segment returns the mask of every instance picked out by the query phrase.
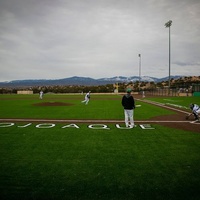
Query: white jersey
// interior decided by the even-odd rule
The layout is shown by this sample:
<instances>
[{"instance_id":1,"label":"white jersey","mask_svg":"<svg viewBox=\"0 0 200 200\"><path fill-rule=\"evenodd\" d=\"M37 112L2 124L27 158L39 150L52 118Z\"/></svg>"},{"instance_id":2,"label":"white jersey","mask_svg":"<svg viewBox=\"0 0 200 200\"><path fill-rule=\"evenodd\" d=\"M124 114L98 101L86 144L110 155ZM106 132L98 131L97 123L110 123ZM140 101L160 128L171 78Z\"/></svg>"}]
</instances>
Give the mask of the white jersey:
<instances>
[{"instance_id":1,"label":"white jersey","mask_svg":"<svg viewBox=\"0 0 200 200\"><path fill-rule=\"evenodd\" d=\"M81 102L84 103L87 105L90 99L90 92L88 92L87 94L86 92L85 99L85 100Z\"/></svg>"},{"instance_id":2,"label":"white jersey","mask_svg":"<svg viewBox=\"0 0 200 200\"><path fill-rule=\"evenodd\" d=\"M85 95L85 99L89 99L90 97L90 92L89 92Z\"/></svg>"},{"instance_id":3,"label":"white jersey","mask_svg":"<svg viewBox=\"0 0 200 200\"><path fill-rule=\"evenodd\" d=\"M200 107L196 104L194 104L194 106L192 110L194 113L199 114L200 112Z\"/></svg>"},{"instance_id":4,"label":"white jersey","mask_svg":"<svg viewBox=\"0 0 200 200\"><path fill-rule=\"evenodd\" d=\"M43 97L43 91L40 91L40 99L44 98Z\"/></svg>"}]
</instances>

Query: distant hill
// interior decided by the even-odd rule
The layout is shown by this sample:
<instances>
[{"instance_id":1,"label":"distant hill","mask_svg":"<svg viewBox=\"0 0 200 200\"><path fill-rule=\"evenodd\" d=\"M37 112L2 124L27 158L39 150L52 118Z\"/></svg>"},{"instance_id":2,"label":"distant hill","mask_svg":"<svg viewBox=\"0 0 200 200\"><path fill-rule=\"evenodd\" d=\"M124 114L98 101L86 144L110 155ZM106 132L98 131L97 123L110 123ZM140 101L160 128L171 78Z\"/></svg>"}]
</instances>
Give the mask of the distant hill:
<instances>
[{"instance_id":1,"label":"distant hill","mask_svg":"<svg viewBox=\"0 0 200 200\"><path fill-rule=\"evenodd\" d=\"M139 81L139 77L137 76L128 77L118 76L113 77L109 78L105 78L95 79L88 77L83 77L73 76L75 77L71 77L62 79L39 79L19 80L15 80L7 82L0 82L0 87L23 87L42 86L51 86L60 85L78 85L89 86L93 85L94 86L99 85L103 85L124 82L134 82ZM168 79L168 77L160 78L151 77L147 76L142 76L141 79L141 81L146 82L153 82L157 83L158 82L167 81ZM181 77L182 76L173 76L170 78L177 79Z\"/></svg>"}]
</instances>

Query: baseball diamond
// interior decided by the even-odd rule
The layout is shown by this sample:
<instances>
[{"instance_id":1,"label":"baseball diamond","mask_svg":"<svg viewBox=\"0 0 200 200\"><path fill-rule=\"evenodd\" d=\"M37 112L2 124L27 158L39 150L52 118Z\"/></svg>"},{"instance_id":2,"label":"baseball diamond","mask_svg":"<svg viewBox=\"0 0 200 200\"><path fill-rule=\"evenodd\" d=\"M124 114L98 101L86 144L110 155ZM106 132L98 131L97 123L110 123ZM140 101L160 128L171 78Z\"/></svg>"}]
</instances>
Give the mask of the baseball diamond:
<instances>
[{"instance_id":1,"label":"baseball diamond","mask_svg":"<svg viewBox=\"0 0 200 200\"><path fill-rule=\"evenodd\" d=\"M181 97L170 99L166 97L156 98L141 97L134 94L136 105L134 111L134 117L135 127L125 126L123 109L121 103L122 95L98 95L92 94L88 104L81 103L85 95L80 94L66 95L45 94L41 100L35 95L0 95L1 110L0 115L0 149L1 155L0 160L1 164L0 177L0 199L85 199L89 200L98 199L166 199L199 199L199 191L200 183L198 178L200 174L199 168L200 164L199 156L200 148L200 123L196 121L192 115L188 119L184 117L191 112L187 107L191 102L199 104L199 99L194 97L185 98ZM166 100L174 104L166 104Z\"/></svg>"},{"instance_id":2,"label":"baseball diamond","mask_svg":"<svg viewBox=\"0 0 200 200\"><path fill-rule=\"evenodd\" d=\"M134 94L137 103L136 108L136 113L139 112L142 107L141 103L143 102L149 104L173 111L175 114L165 115L159 115L151 118L147 120L139 120L135 119L136 125L143 124L160 124L167 127L189 131L200 132L199 122L195 122L191 116L189 119L184 118L189 114L188 110L182 109L174 104L166 104L153 101ZM34 119L28 118L0 118L0 122L23 122L56 123L85 123L89 124L93 123L108 124L112 123L114 124L119 123L123 123L123 120L109 119L54 119L36 118L38 119L32 118ZM81 100L82 96L80 98L75 95L70 95L66 97L71 102L65 102L59 101L67 99L63 95L57 96L52 96L46 97L49 101L43 101L35 102L31 105L39 107L63 107L67 106L72 107L76 106L74 102L77 98ZM107 101L120 101L120 97L115 95L115 96L108 97L108 95L101 96L97 95L93 95L90 101L100 101L98 100ZM4 100L15 100L8 96ZM20 96L19 100L23 100L22 96ZM165 97L164 100L169 101ZM172 101L174 100L169 100Z\"/></svg>"},{"instance_id":3,"label":"baseball diamond","mask_svg":"<svg viewBox=\"0 0 200 200\"><path fill-rule=\"evenodd\" d=\"M200 132L200 129L198 125L200 124L199 122L194 121L194 120L191 116L188 120L184 117L189 114L188 110L182 109L179 107L174 107L170 105L149 100L145 98L145 99L138 95L134 95L137 103L136 108L136 112L140 112L141 105L140 105L142 102L156 106L164 108L164 109L173 110L174 114L166 115L159 115L147 120L135 120L136 125L145 124L159 124L164 126L173 128L178 129L185 130L189 131ZM108 124L113 123L111 124L122 123L125 122L121 119L122 120L108 119L54 119L36 118L38 119L32 118L34 119L28 118L0 118L0 122L28 122L51 123L85 123L89 124L93 123ZM71 107L76 106L74 102L73 102L78 97L70 95L66 97L72 102L61 102L59 101L65 99L62 94L58 99L54 95L53 99L52 96L48 97L48 101L42 101L36 102L32 104L33 106L42 107L62 107L67 106ZM94 101L104 100L113 101L119 101L119 97L116 96L108 97L104 94L103 98L98 95L96 95L92 97L93 102ZM4 99L10 100L14 100L14 99L7 97ZM24 99L19 98L22 100Z\"/></svg>"}]
</instances>

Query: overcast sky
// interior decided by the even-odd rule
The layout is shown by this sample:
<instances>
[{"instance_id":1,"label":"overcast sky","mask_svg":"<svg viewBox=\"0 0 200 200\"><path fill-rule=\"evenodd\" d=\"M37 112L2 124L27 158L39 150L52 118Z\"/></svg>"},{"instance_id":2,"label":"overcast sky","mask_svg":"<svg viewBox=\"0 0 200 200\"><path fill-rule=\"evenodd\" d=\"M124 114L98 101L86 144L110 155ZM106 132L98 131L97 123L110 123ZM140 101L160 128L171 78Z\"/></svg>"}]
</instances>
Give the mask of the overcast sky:
<instances>
[{"instance_id":1,"label":"overcast sky","mask_svg":"<svg viewBox=\"0 0 200 200\"><path fill-rule=\"evenodd\" d=\"M6 81L26 79L57 79L75 76L79 76L95 78L99 78L119 76L139 76L139 59L138 54L141 54L141 75L160 78L169 76L169 28L164 27L167 21L172 20L171 33L171 75L176 75L191 76L196 75L200 76L200 0L85 0L0 0L0 81Z\"/></svg>"}]
</instances>

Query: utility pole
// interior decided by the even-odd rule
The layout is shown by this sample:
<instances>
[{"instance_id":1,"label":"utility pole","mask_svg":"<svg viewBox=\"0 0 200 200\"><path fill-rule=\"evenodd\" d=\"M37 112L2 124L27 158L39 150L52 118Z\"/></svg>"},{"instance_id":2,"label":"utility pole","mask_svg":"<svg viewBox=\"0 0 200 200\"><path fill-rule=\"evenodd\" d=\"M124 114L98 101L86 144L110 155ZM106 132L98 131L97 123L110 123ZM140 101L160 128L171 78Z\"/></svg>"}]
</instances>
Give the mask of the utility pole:
<instances>
[{"instance_id":1,"label":"utility pole","mask_svg":"<svg viewBox=\"0 0 200 200\"><path fill-rule=\"evenodd\" d=\"M165 22L165 27L168 28L169 28L169 72L168 87L168 95L170 95L170 86L171 72L171 65L170 67L171 61L171 46L170 42L171 44L170 37L170 28L172 24L172 20L169 20L166 24Z\"/></svg>"},{"instance_id":2,"label":"utility pole","mask_svg":"<svg viewBox=\"0 0 200 200\"><path fill-rule=\"evenodd\" d=\"M139 89L140 91L141 78L141 54L138 54L139 60Z\"/></svg>"}]
</instances>

